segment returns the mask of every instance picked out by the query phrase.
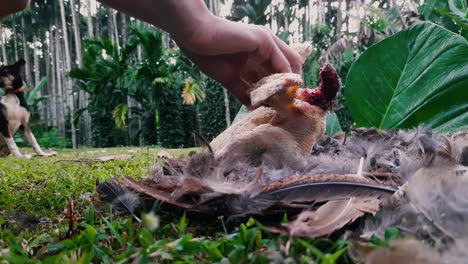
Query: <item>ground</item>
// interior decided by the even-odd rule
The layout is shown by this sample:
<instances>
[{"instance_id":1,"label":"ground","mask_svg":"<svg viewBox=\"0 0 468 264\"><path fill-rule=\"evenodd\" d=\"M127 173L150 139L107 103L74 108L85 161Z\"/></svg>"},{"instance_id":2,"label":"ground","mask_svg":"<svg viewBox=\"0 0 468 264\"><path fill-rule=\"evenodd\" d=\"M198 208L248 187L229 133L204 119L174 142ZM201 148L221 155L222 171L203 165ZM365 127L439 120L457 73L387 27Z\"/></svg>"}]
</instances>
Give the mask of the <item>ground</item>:
<instances>
[{"instance_id":1,"label":"ground","mask_svg":"<svg viewBox=\"0 0 468 264\"><path fill-rule=\"evenodd\" d=\"M143 213L141 225L133 217L111 214L110 208L95 202L95 191L96 181L102 182L110 178L128 175L134 178L140 178L146 175L160 148L124 148L60 150L56 157L46 158L37 157L27 160L10 157L0 159L0 263L91 263L125 263L136 261L135 263L159 262L202 263L218 262L229 263L267 263L273 261L299 263L309 263L312 259L319 263L352 263L345 253L350 243L338 236L335 240L325 239L311 240L305 239L295 239L288 242L288 237L267 232L264 226L252 218L245 223L230 227L223 219L193 219L182 212L167 212L159 210L156 203L153 207L153 213ZM89 159L116 154L129 154L133 156L130 160L120 161L97 162ZM69 200L73 200L76 222L70 232L68 216ZM175 156L185 154L195 149L165 150ZM31 152L31 149L22 149L23 152Z\"/></svg>"}]
</instances>

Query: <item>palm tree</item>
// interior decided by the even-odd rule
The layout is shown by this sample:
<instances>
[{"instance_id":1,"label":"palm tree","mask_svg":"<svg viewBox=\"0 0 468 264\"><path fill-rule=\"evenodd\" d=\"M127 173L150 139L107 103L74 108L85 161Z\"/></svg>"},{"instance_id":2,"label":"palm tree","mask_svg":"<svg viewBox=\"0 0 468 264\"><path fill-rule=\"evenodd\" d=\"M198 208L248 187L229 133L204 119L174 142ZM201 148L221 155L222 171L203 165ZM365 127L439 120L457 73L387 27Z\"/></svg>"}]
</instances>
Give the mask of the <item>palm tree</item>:
<instances>
[{"instance_id":1,"label":"palm tree","mask_svg":"<svg viewBox=\"0 0 468 264\"><path fill-rule=\"evenodd\" d=\"M145 24L138 23L130 25L129 29L132 35L127 42L140 47L141 56L145 59L138 62L135 66L130 68L126 73L126 84L128 91L128 95L135 99L144 109L143 113L137 109L132 107L128 110L143 117L142 136L145 144L158 144L156 134L152 129L157 128L156 122L158 114L158 110L164 93L171 83L170 72L169 68L164 58L162 39L162 33Z\"/></svg>"},{"instance_id":2,"label":"palm tree","mask_svg":"<svg viewBox=\"0 0 468 264\"><path fill-rule=\"evenodd\" d=\"M88 110L93 124L92 129L93 146L103 147L114 146L120 143L118 138L113 133L114 125L112 113L118 105L126 102L125 73L128 68L127 61L129 56L135 49L135 45L126 45L119 50L106 36L98 40L92 40L88 39L84 41L84 47L86 52L83 53L83 63L81 67L74 69L70 72L70 76L76 80L76 84L75 89L86 91L89 95L90 101L88 107L80 109L74 114L73 122L75 123L84 111Z\"/></svg>"},{"instance_id":3,"label":"palm tree","mask_svg":"<svg viewBox=\"0 0 468 264\"><path fill-rule=\"evenodd\" d=\"M260 25L264 25L269 24L270 18L267 11L272 1L273 0L234 0L231 11L231 15L227 18L234 21L239 21L245 18L249 19L249 23Z\"/></svg>"}]
</instances>

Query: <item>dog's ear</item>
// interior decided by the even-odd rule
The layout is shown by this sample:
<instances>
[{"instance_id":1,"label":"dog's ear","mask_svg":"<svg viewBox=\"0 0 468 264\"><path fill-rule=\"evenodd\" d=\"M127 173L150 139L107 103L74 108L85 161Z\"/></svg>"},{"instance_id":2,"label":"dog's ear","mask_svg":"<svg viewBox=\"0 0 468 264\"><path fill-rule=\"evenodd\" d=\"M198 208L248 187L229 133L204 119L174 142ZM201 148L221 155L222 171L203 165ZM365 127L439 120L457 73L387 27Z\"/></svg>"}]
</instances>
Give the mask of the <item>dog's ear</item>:
<instances>
[{"instance_id":1,"label":"dog's ear","mask_svg":"<svg viewBox=\"0 0 468 264\"><path fill-rule=\"evenodd\" d=\"M18 60L14 65L14 66L19 67L23 67L26 63L26 61L25 60L21 58L21 59Z\"/></svg>"},{"instance_id":2,"label":"dog's ear","mask_svg":"<svg viewBox=\"0 0 468 264\"><path fill-rule=\"evenodd\" d=\"M26 61L25 60L21 58L22 59L20 59L14 64L13 65L14 69L18 71L19 72L21 72L24 67L26 63Z\"/></svg>"}]
</instances>

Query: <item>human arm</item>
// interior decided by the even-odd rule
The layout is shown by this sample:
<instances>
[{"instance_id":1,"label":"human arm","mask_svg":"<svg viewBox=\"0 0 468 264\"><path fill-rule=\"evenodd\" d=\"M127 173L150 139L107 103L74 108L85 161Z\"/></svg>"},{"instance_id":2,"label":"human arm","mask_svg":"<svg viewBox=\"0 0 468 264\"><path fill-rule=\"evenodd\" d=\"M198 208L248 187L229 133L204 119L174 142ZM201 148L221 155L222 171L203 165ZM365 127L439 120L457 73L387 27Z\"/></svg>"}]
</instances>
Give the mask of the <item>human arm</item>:
<instances>
[{"instance_id":1,"label":"human arm","mask_svg":"<svg viewBox=\"0 0 468 264\"><path fill-rule=\"evenodd\" d=\"M301 73L301 60L299 54L284 43L270 31L264 27L233 22L217 17L210 13L202 0L137 0L133 1L121 0L99 0L116 9L161 28L169 33L184 52L198 67L210 77L218 81L240 99L243 104L250 105L250 100L246 92L252 85L263 77L278 72L291 72Z\"/></svg>"},{"instance_id":2,"label":"human arm","mask_svg":"<svg viewBox=\"0 0 468 264\"><path fill-rule=\"evenodd\" d=\"M15 1L7 0L0 0L0 20L11 14L21 11L26 8L29 3L29 0L13 0Z\"/></svg>"}]
</instances>

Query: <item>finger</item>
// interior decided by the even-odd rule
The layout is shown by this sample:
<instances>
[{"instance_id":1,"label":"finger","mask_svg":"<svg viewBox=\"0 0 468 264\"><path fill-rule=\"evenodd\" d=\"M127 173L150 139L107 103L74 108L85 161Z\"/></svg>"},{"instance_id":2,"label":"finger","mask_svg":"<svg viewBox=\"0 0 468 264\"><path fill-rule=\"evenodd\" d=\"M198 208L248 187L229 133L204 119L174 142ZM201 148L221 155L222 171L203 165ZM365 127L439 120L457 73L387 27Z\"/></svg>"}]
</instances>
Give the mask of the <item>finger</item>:
<instances>
[{"instance_id":1,"label":"finger","mask_svg":"<svg viewBox=\"0 0 468 264\"><path fill-rule=\"evenodd\" d=\"M274 47L273 52L271 55L271 62L273 67L276 72L284 73L288 73L292 71L291 65L289 63L287 59L278 46L275 43Z\"/></svg>"},{"instance_id":2,"label":"finger","mask_svg":"<svg viewBox=\"0 0 468 264\"><path fill-rule=\"evenodd\" d=\"M238 81L240 82L234 82L223 85L242 103L242 104L247 106L251 106L251 102L250 97L247 93L247 92L250 88L250 86L244 82L242 81Z\"/></svg>"},{"instance_id":3,"label":"finger","mask_svg":"<svg viewBox=\"0 0 468 264\"><path fill-rule=\"evenodd\" d=\"M258 36L257 37L262 40L258 48L253 52L249 54L249 59L255 62L260 65L264 64L266 62L270 62L275 72L286 73L291 71L291 67L287 59L276 43L274 39L273 33L269 30L265 28L261 28L257 32Z\"/></svg>"},{"instance_id":4,"label":"finger","mask_svg":"<svg viewBox=\"0 0 468 264\"><path fill-rule=\"evenodd\" d=\"M228 90L243 104L250 107L250 98L247 93L247 90L251 87L249 83L243 82L240 78L239 70L240 66L244 64L248 56L238 55L210 56L200 56L188 50L182 49L183 51L198 67L201 70L210 77L217 81Z\"/></svg>"},{"instance_id":5,"label":"finger","mask_svg":"<svg viewBox=\"0 0 468 264\"><path fill-rule=\"evenodd\" d=\"M259 65L249 60L242 68L241 75L240 73L241 79L242 79L251 86L258 82L259 81L264 77L271 75L274 72L269 62L264 63L263 65Z\"/></svg>"},{"instance_id":6,"label":"finger","mask_svg":"<svg viewBox=\"0 0 468 264\"><path fill-rule=\"evenodd\" d=\"M302 61L301 57L299 53L289 46L279 38L276 36L274 36L275 43L277 44L279 48L288 60L292 70L292 72L299 74L301 74L302 70Z\"/></svg>"}]
</instances>

